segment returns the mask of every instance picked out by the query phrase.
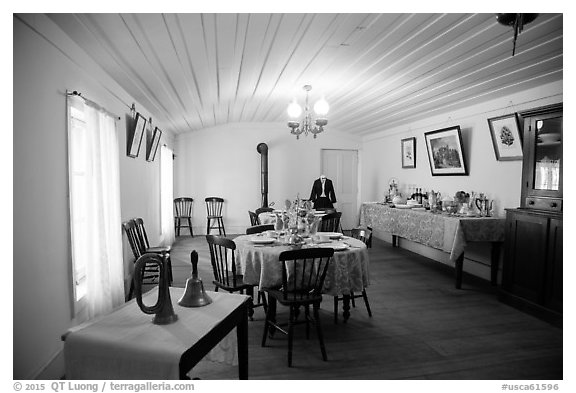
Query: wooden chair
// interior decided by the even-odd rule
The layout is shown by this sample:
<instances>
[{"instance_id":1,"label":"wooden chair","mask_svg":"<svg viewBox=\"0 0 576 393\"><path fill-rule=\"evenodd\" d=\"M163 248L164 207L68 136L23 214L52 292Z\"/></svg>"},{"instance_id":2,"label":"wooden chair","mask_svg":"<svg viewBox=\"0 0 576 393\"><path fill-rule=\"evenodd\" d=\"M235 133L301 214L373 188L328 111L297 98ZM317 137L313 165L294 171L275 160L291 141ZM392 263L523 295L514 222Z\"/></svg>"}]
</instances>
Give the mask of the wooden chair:
<instances>
[{"instance_id":1,"label":"wooden chair","mask_svg":"<svg viewBox=\"0 0 576 393\"><path fill-rule=\"evenodd\" d=\"M260 225L261 223L259 219L257 214L255 212L249 211L248 211L250 219L251 225L252 226Z\"/></svg>"},{"instance_id":2,"label":"wooden chair","mask_svg":"<svg viewBox=\"0 0 576 393\"><path fill-rule=\"evenodd\" d=\"M193 238L193 231L191 218L192 212L193 198L185 197L174 198L174 220L175 230L176 236L180 236L180 227L188 227L191 235Z\"/></svg>"},{"instance_id":3,"label":"wooden chair","mask_svg":"<svg viewBox=\"0 0 576 393\"><path fill-rule=\"evenodd\" d=\"M318 231L323 232L341 232L340 225L340 221L342 213L340 212L333 212L326 215L322 217L319 227Z\"/></svg>"},{"instance_id":4,"label":"wooden chair","mask_svg":"<svg viewBox=\"0 0 576 393\"><path fill-rule=\"evenodd\" d=\"M246 235L255 234L261 233L270 230L274 230L275 227L274 224L265 224L263 225L257 225L250 227L246 229Z\"/></svg>"},{"instance_id":5,"label":"wooden chair","mask_svg":"<svg viewBox=\"0 0 576 393\"><path fill-rule=\"evenodd\" d=\"M136 227L140 245L141 247L141 254L150 253L158 254L167 260L167 264L170 284L173 280L172 268L170 256L171 246L162 246L150 247L144 223L142 218L135 218L134 221Z\"/></svg>"},{"instance_id":6,"label":"wooden chair","mask_svg":"<svg viewBox=\"0 0 576 393\"><path fill-rule=\"evenodd\" d=\"M263 306L265 310L268 308L265 297L262 302L254 304L254 290L255 284L247 284L243 282L243 276L237 273L235 255L236 244L232 240L222 236L210 235L206 235L206 239L209 247L212 267L214 276L213 284L217 293L220 288L231 293L238 292L242 294L246 293L251 299L249 311L249 316L252 321L255 307Z\"/></svg>"},{"instance_id":7,"label":"wooden chair","mask_svg":"<svg viewBox=\"0 0 576 393\"><path fill-rule=\"evenodd\" d=\"M220 235L226 236L222 215L222 211L224 199L219 197L206 197L205 200L207 212L207 235L209 235L212 229L218 229ZM215 227L213 223L215 221L216 225Z\"/></svg>"},{"instance_id":8,"label":"wooden chair","mask_svg":"<svg viewBox=\"0 0 576 393\"><path fill-rule=\"evenodd\" d=\"M144 255L135 222L132 219L122 223L122 226L127 237L134 256L134 263L140 256ZM144 267L143 278L145 284L157 284L159 281L159 270L156 264ZM126 300L131 300L134 289L134 282L132 278L128 295Z\"/></svg>"},{"instance_id":9,"label":"wooden chair","mask_svg":"<svg viewBox=\"0 0 576 393\"><path fill-rule=\"evenodd\" d=\"M306 335L309 339L310 322L315 323L323 361L327 361L327 358L319 316L319 310L322 299L322 290L328 266L334 253L332 248L307 248L285 251L280 254L279 259L283 264L282 275L282 287L278 289L263 288L269 297L269 301L261 346L265 346L268 333L277 330L288 335L288 366L292 367L293 329L296 324L306 323ZM276 321L276 302L289 308L289 319L287 333ZM305 315L303 320L297 321L298 307L304 307ZM310 316L310 305L313 309L313 317Z\"/></svg>"},{"instance_id":10,"label":"wooden chair","mask_svg":"<svg viewBox=\"0 0 576 393\"><path fill-rule=\"evenodd\" d=\"M371 244L372 234L372 229L360 228L355 228L351 230L351 237L358 239L365 243L368 248ZM353 307L355 307L355 301L354 299L362 297L364 301L369 317L372 317L371 309L369 303L365 287L363 288L362 293L358 295L351 291L350 292L350 299ZM334 323L338 323L338 301L343 301L343 296L334 296Z\"/></svg>"}]
</instances>

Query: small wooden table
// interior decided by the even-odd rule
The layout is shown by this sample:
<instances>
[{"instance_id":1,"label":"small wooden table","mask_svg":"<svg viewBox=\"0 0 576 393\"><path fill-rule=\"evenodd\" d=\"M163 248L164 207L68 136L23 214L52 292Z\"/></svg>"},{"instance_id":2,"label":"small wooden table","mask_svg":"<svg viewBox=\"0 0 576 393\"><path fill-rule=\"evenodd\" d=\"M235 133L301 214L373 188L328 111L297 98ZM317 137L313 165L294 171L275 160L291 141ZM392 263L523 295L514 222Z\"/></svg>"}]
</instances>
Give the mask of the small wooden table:
<instances>
[{"instance_id":1,"label":"small wooden table","mask_svg":"<svg viewBox=\"0 0 576 393\"><path fill-rule=\"evenodd\" d=\"M170 288L172 303L178 318L177 322L167 325L156 325L152 323L153 315L143 314L134 299L113 312L95 320L70 329L63 337L67 379L187 379L187 373L203 358L208 354L236 327L239 375L239 379L248 379L248 296L207 291L213 302L207 306L195 308L180 307L177 302L184 292L184 288ZM157 298L157 287L143 296L145 304L154 304Z\"/></svg>"}]
</instances>

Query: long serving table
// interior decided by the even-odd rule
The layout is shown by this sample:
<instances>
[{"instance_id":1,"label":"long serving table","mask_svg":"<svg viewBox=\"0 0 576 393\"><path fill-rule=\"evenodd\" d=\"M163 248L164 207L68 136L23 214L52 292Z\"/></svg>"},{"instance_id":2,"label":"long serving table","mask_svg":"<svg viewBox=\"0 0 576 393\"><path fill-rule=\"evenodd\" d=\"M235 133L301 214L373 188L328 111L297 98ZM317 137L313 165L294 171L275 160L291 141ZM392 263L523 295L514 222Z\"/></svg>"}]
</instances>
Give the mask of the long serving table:
<instances>
[{"instance_id":1,"label":"long serving table","mask_svg":"<svg viewBox=\"0 0 576 393\"><path fill-rule=\"evenodd\" d=\"M359 293L369 285L369 256L366 246L362 241L345 236L339 243L343 242L351 245L348 249L341 251L335 251L332 261L328 268L322 293L333 296L343 296L343 317L346 322L350 315L350 296L352 292ZM261 288L281 286L282 282L282 265L279 259L280 253L294 247L278 241L268 245L255 244L251 241L252 235L243 235L235 238L237 262L241 269L244 283L257 285ZM328 243L318 244L308 244L302 247L332 247L337 241Z\"/></svg>"},{"instance_id":2,"label":"long serving table","mask_svg":"<svg viewBox=\"0 0 576 393\"><path fill-rule=\"evenodd\" d=\"M362 203L360 217L361 225L388 232L392 234L393 246L397 246L397 236L446 252L450 253L450 261L454 263L456 276L455 285L457 289L461 289L464 253L467 242L492 242L491 259L491 284L496 286L501 244L504 240L505 219L490 217L464 217L411 209L398 209L379 203Z\"/></svg>"},{"instance_id":3,"label":"long serving table","mask_svg":"<svg viewBox=\"0 0 576 393\"><path fill-rule=\"evenodd\" d=\"M229 364L239 364L239 379L248 379L248 296L234 294L207 292L213 302L205 307L187 308L178 305L177 301L182 295L185 289L171 287L170 294L174 310L179 320L169 325L156 325L152 323L153 315L144 314L133 299L113 312L88 323L72 328L63 336L66 371L66 379L118 379L122 380L137 379L151 380L156 379L188 379L187 374L198 362L204 358ZM143 300L145 304L154 304L158 296L156 287L144 295ZM236 327L236 338L231 331Z\"/></svg>"}]
</instances>

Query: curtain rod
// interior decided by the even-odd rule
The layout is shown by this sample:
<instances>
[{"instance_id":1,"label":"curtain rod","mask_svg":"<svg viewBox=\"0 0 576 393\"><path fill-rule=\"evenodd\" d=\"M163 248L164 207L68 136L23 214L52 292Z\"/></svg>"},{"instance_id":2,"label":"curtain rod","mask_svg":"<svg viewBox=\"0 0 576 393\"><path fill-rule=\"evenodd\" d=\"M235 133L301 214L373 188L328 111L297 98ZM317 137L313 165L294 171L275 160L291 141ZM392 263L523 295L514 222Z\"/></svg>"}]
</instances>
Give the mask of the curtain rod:
<instances>
[{"instance_id":1,"label":"curtain rod","mask_svg":"<svg viewBox=\"0 0 576 393\"><path fill-rule=\"evenodd\" d=\"M117 120L121 120L121 117L112 112L109 111L95 102L85 97L79 92L75 90L71 92L67 90L66 93L67 96L73 96L81 98L87 103L96 108L105 112L111 116L115 118L117 118Z\"/></svg>"}]
</instances>

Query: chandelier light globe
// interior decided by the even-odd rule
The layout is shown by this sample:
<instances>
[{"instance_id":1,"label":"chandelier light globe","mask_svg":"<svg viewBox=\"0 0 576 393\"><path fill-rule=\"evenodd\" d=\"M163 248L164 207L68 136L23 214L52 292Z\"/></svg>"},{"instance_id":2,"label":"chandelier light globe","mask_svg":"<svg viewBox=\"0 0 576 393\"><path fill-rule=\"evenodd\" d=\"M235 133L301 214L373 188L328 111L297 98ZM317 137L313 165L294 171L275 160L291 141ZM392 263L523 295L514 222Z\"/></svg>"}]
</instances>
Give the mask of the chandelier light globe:
<instances>
[{"instance_id":1,"label":"chandelier light globe","mask_svg":"<svg viewBox=\"0 0 576 393\"><path fill-rule=\"evenodd\" d=\"M300 105L295 101L294 101L288 106L287 111L288 114L291 119L295 119L299 117L301 115L302 111L302 109Z\"/></svg>"},{"instance_id":2,"label":"chandelier light globe","mask_svg":"<svg viewBox=\"0 0 576 393\"><path fill-rule=\"evenodd\" d=\"M321 99L315 103L314 108L315 113L319 116L322 117L326 116L329 110L329 105L327 101L323 98Z\"/></svg>"},{"instance_id":3,"label":"chandelier light globe","mask_svg":"<svg viewBox=\"0 0 576 393\"><path fill-rule=\"evenodd\" d=\"M296 136L297 140L302 133L306 136L310 133L315 139L318 134L323 132L325 127L328 123L326 116L330 107L324 98L323 98L315 103L314 107L314 111L317 117L314 121L309 104L309 93L312 89L312 85L305 85L303 88L306 93L304 110L304 114L300 123L298 119L302 112L302 108L295 100L288 106L287 110L290 120L287 125L291 130L291 134Z\"/></svg>"}]
</instances>

